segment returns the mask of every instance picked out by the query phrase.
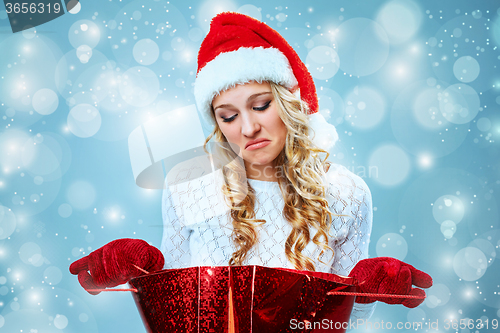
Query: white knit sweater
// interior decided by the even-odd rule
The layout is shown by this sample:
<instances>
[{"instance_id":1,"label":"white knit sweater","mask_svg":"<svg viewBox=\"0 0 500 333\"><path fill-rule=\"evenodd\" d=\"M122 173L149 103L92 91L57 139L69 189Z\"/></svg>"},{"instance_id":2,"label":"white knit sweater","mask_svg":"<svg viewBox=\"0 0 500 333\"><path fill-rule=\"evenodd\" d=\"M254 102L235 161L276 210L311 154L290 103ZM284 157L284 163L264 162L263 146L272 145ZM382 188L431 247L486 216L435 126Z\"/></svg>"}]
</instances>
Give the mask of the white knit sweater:
<instances>
[{"instance_id":1,"label":"white knit sweater","mask_svg":"<svg viewBox=\"0 0 500 333\"><path fill-rule=\"evenodd\" d=\"M198 266L226 266L235 248L231 239L232 225L220 187L222 178L220 173L211 173L193 180L174 185L167 186L163 193L162 203L163 223L164 227L161 250L165 258L165 268L178 268ZM311 241L302 253L314 260L316 271L327 272L347 276L358 261L368 257L368 250L373 218L371 193L365 182L342 165L332 164L326 175L327 189L327 198L331 214L343 214L351 216L334 217L328 245L334 250L334 257L325 265L317 260L320 249ZM266 220L265 224L258 228L259 243L248 253L245 264L272 267L294 268L285 256L285 242L291 231L291 226L282 216L284 202L278 183L248 179L249 183L256 192L257 201L255 209L256 218ZM375 303L367 304L355 304L350 320L368 319L374 311ZM330 251L321 260L325 261L331 257ZM311 235L315 234L316 230L311 230Z\"/></svg>"}]
</instances>

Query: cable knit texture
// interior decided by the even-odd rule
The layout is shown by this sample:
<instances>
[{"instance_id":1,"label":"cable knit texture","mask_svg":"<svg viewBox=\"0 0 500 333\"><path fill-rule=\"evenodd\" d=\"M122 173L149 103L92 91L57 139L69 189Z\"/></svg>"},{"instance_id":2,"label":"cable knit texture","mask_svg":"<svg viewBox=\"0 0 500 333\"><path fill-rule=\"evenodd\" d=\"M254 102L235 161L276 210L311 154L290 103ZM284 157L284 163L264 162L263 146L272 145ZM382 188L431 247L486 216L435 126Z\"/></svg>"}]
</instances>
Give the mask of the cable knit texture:
<instances>
[{"instance_id":1,"label":"cable knit texture","mask_svg":"<svg viewBox=\"0 0 500 333\"><path fill-rule=\"evenodd\" d=\"M231 239L232 226L228 209L224 209L219 183L203 176L188 182L171 182L164 191L162 201L164 230L161 249L165 259L165 268L179 268L197 266L226 266L235 248ZM348 216L334 217L330 234L329 244L335 252L333 259L326 261L332 257L330 251L321 259L327 264L322 264L317 260L320 249L311 241L302 253L314 260L317 271L331 273L346 276L360 260L368 257L369 240L372 226L372 200L370 190L362 179L341 165L332 164L326 175L327 195L330 211L334 214L343 214ZM285 253L285 242L291 231L291 226L283 217L284 202L278 183L248 179L250 185L255 189L257 200L255 210L257 218L267 220L263 227L258 227L259 243L249 251L245 264L272 267L295 268L287 259ZM376 303L366 304L356 303L350 319L369 318L373 312ZM183 175L196 173L197 169L184 170ZM315 234L316 230L311 230L311 235Z\"/></svg>"}]
</instances>

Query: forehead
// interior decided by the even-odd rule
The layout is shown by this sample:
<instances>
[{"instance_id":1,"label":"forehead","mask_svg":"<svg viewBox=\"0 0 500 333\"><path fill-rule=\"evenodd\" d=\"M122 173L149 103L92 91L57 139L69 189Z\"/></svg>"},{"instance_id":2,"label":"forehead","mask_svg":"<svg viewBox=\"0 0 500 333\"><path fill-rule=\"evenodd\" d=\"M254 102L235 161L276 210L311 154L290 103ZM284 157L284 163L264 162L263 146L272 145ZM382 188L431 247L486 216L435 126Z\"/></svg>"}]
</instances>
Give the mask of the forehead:
<instances>
[{"instance_id":1,"label":"forehead","mask_svg":"<svg viewBox=\"0 0 500 333\"><path fill-rule=\"evenodd\" d=\"M264 92L271 92L271 88L269 82L264 82L260 83L253 81L243 84L239 84L226 90L221 92L213 98L212 104L214 107L220 104L230 103L232 101L241 100L245 100L252 95Z\"/></svg>"}]
</instances>

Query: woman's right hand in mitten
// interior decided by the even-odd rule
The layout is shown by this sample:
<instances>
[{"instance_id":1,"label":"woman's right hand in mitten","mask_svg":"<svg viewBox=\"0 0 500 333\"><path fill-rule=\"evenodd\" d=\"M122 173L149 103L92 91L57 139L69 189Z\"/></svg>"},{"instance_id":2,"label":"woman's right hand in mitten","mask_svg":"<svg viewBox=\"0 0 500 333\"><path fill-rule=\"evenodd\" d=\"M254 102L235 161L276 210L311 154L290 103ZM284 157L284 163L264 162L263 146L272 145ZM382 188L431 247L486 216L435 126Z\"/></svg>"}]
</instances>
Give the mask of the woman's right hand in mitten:
<instances>
[{"instance_id":1,"label":"woman's right hand in mitten","mask_svg":"<svg viewBox=\"0 0 500 333\"><path fill-rule=\"evenodd\" d=\"M93 295L100 294L94 289L99 289L110 288L127 282L132 278L145 274L141 269L150 273L161 270L164 265L164 258L161 251L142 240L132 239L119 239L113 241L98 249L92 252L88 255L74 262L70 266L70 272L75 275L78 275L78 279L83 288Z\"/></svg>"},{"instance_id":2,"label":"woman's right hand in mitten","mask_svg":"<svg viewBox=\"0 0 500 333\"><path fill-rule=\"evenodd\" d=\"M356 297L356 303L369 303L377 301L381 301L390 304L402 304L407 307L413 308L421 304L425 298L425 291L419 288L413 288L412 285L423 288L428 288L432 286L433 282L431 276L424 272L412 266L397 259L388 257L377 257L368 259L360 260L352 270L348 276L355 278L358 283L359 290L364 293L374 295L368 296ZM407 295L412 297L404 298L386 297L391 294L396 295ZM381 293L384 296L374 296Z\"/></svg>"}]
</instances>

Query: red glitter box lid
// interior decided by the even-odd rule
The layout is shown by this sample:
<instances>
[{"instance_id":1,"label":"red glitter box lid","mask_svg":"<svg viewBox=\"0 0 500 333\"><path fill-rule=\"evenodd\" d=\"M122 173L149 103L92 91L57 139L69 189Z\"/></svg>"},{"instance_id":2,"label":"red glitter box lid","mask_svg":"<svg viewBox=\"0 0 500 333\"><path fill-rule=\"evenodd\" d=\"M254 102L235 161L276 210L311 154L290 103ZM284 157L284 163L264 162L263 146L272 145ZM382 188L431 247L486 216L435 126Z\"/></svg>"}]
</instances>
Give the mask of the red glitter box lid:
<instances>
[{"instance_id":1,"label":"red glitter box lid","mask_svg":"<svg viewBox=\"0 0 500 333\"><path fill-rule=\"evenodd\" d=\"M128 282L138 290L133 295L145 325L149 332L214 332L218 333L283 332L345 332L338 323L348 322L355 297L350 295L327 295L329 291L357 292L353 279L333 274L270 267L254 266L209 266L178 269L169 269L135 278Z\"/></svg>"}]
</instances>

